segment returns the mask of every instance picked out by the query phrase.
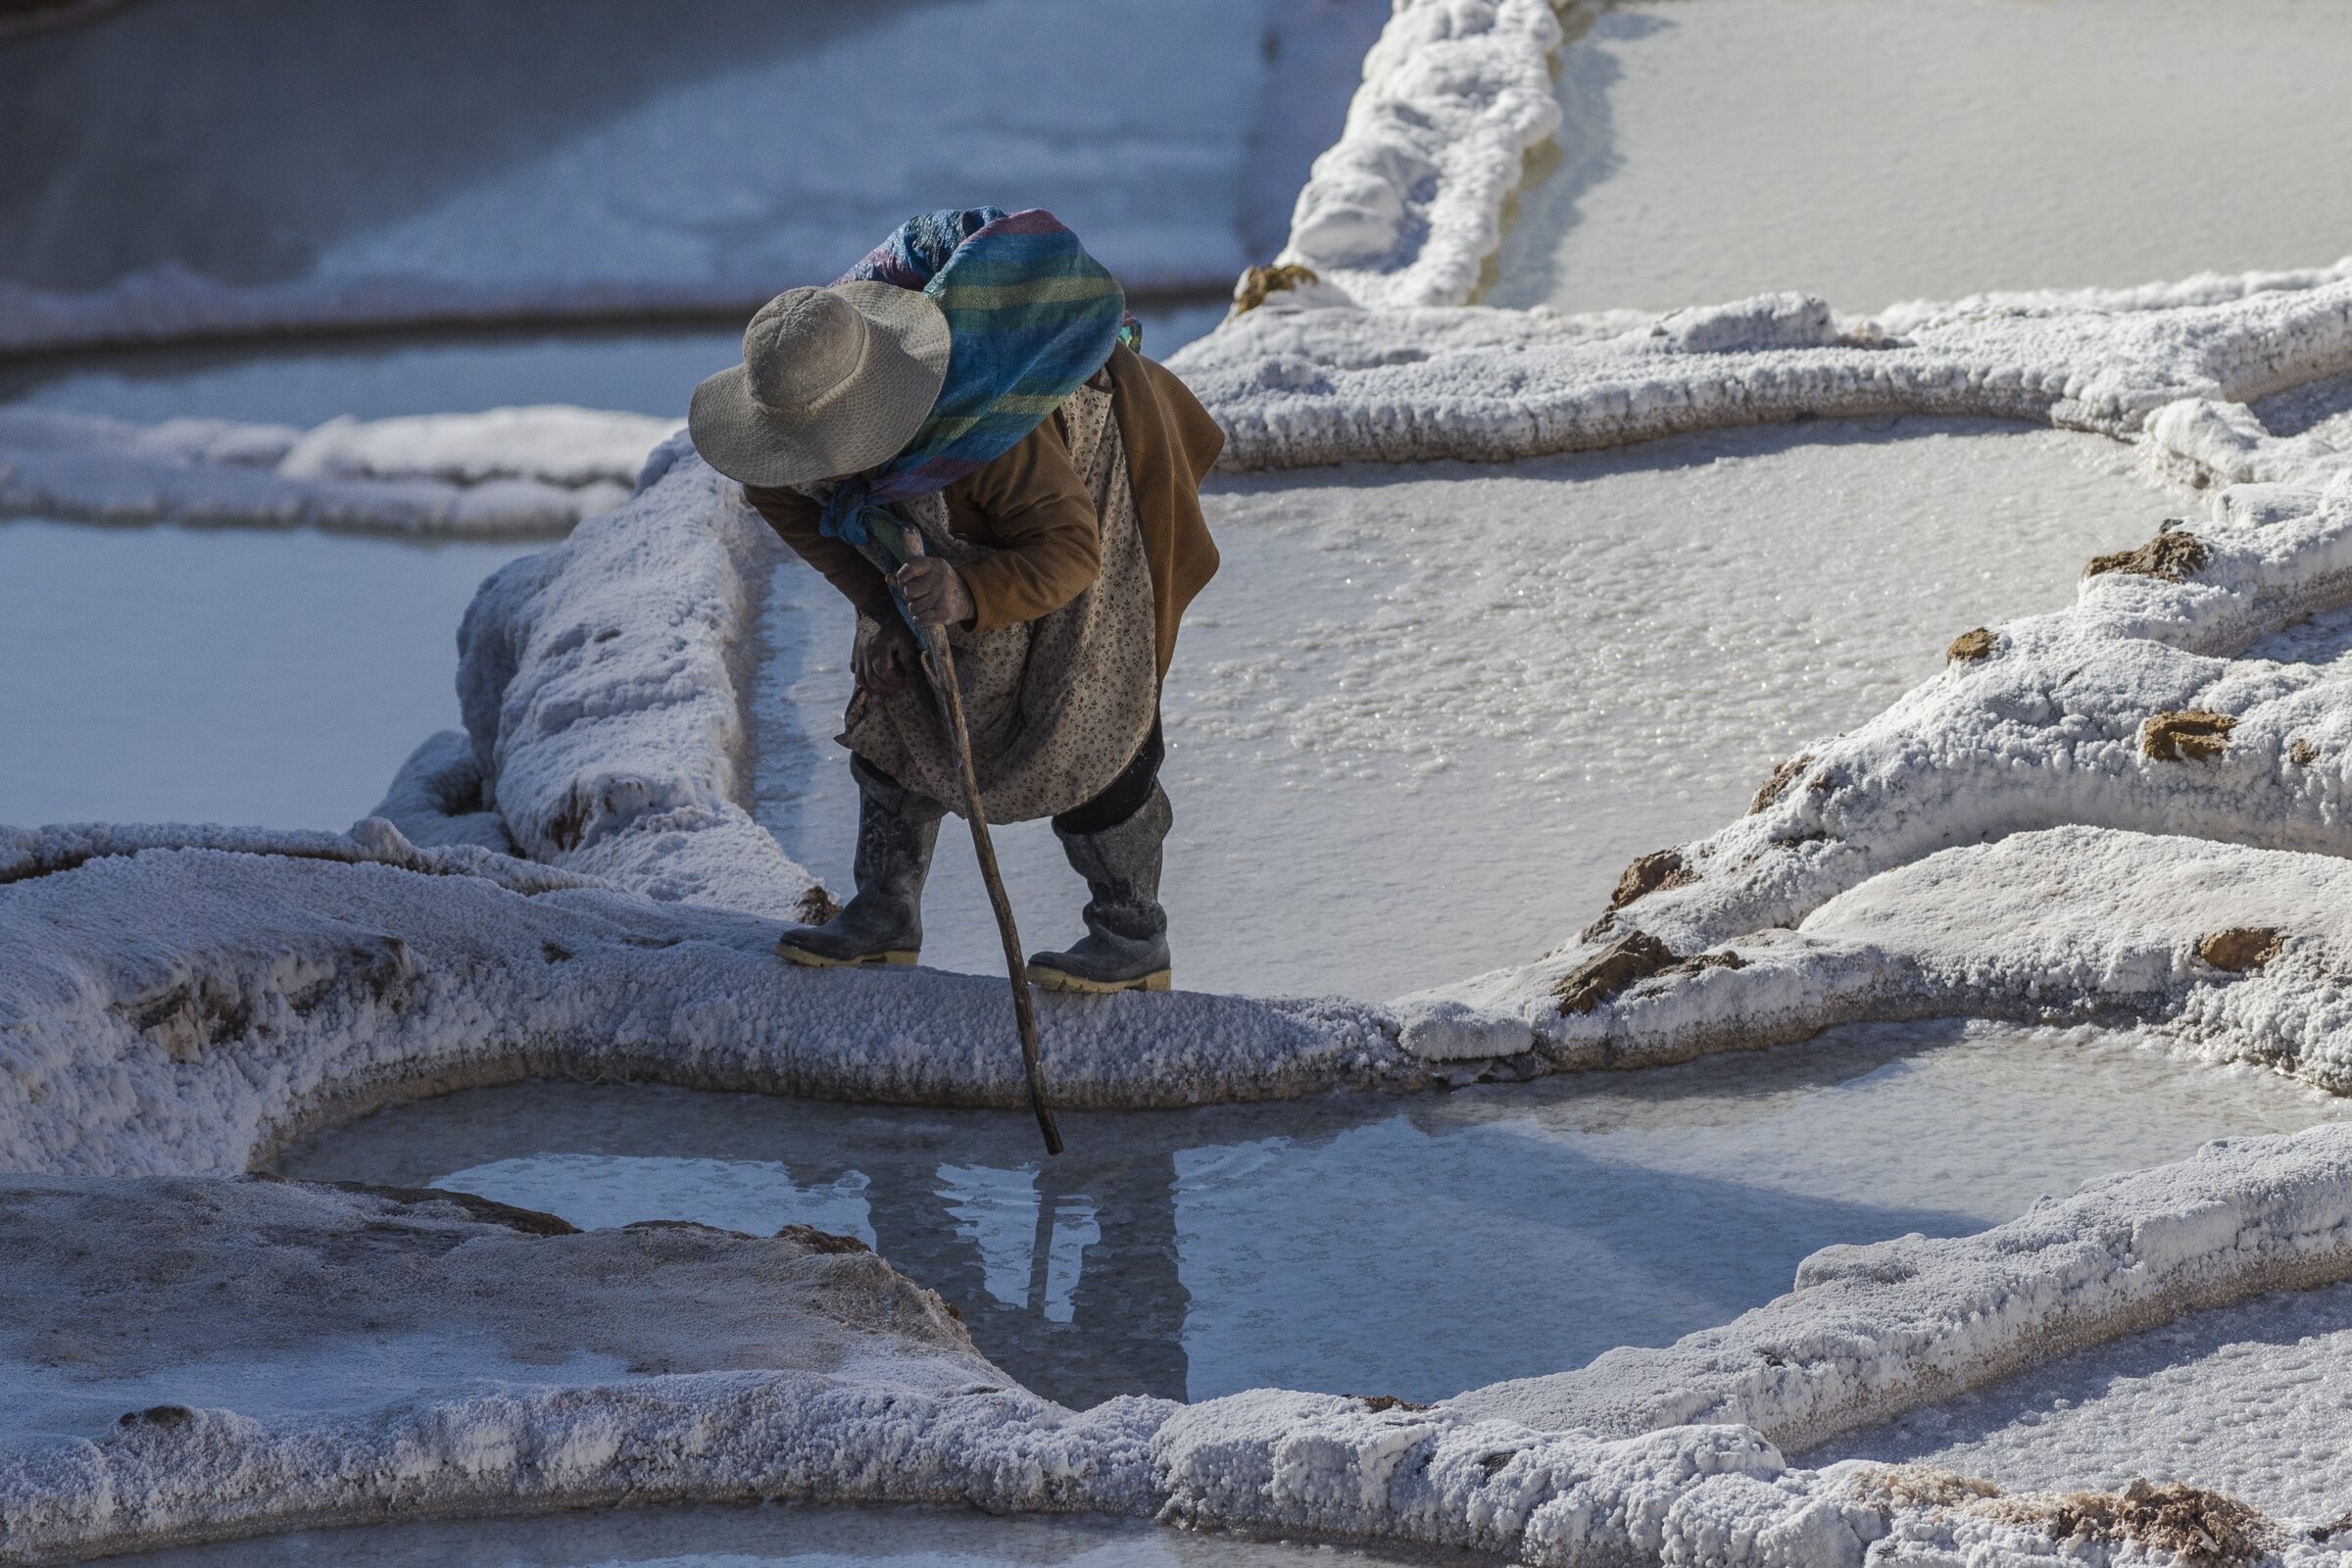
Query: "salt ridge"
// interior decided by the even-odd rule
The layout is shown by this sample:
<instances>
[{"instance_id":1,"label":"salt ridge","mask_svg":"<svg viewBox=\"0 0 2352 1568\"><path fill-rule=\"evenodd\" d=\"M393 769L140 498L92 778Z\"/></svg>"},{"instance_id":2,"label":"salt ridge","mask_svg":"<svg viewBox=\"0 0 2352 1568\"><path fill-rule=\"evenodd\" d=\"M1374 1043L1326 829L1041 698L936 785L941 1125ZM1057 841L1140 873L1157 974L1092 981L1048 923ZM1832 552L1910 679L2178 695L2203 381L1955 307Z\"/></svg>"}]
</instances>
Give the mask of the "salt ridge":
<instances>
[{"instance_id":1,"label":"salt ridge","mask_svg":"<svg viewBox=\"0 0 2352 1568\"><path fill-rule=\"evenodd\" d=\"M205 418L177 418L148 425L102 416L34 408L0 408L0 514L115 524L174 523L189 526L291 527L426 537L559 536L579 518L620 506L648 451L678 427L678 421L556 405L367 420L339 417L311 429Z\"/></svg>"}]
</instances>

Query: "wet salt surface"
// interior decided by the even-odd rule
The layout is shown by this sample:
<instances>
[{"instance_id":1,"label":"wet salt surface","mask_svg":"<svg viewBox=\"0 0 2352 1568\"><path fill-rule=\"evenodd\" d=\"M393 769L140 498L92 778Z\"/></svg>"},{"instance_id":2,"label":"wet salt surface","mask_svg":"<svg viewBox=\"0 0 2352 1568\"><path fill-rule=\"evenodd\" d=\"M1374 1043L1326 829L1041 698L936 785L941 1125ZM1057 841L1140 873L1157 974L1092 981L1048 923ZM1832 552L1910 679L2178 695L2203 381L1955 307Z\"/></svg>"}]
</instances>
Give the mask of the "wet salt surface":
<instances>
[{"instance_id":1,"label":"wet salt surface","mask_svg":"<svg viewBox=\"0 0 2352 1568\"><path fill-rule=\"evenodd\" d=\"M1174 828L1164 885L1179 984L1197 989L1393 996L1535 956L1591 920L1630 858L1711 830L1741 810L1778 760L1876 713L1936 668L1957 632L2068 604L2088 555L2139 542L2192 500L2147 481L2130 450L2095 437L1972 420L1901 419L1721 432L1516 465L1360 466L1215 482L1204 502L1225 564L1188 615L1164 697ZM761 628L770 653L753 694L759 813L789 854L847 895L857 806L844 752L831 743L849 693L850 611L815 574L790 564L778 571ZM951 823L926 900L926 963L1001 973L1002 952L966 837ZM1084 889L1043 821L998 829L1010 893L1031 950L1075 940Z\"/></svg>"},{"instance_id":2,"label":"wet salt surface","mask_svg":"<svg viewBox=\"0 0 2352 1568\"><path fill-rule=\"evenodd\" d=\"M1366 1568L1386 1564L1453 1564L1476 1560L1456 1554L1271 1542L1186 1533L1142 1522L1087 1516L996 1518L935 1509L762 1505L585 1510L532 1519L414 1524L310 1532L113 1559L149 1568L434 1568L460 1563L476 1568Z\"/></svg>"},{"instance_id":3,"label":"wet salt surface","mask_svg":"<svg viewBox=\"0 0 2352 1568\"><path fill-rule=\"evenodd\" d=\"M1030 1388L1079 1407L1131 1392L1199 1399L1264 1385L1429 1400L1496 1380L1571 1368L1619 1344L1661 1345L1785 1293L1801 1258L1827 1244L1976 1232L2094 1176L2183 1157L2210 1138L2290 1130L2345 1114L2345 1104L2276 1075L2178 1059L2136 1034L1948 1022L1840 1028L1805 1045L1630 1074L1594 1074L1398 1100L1360 1096L1164 1113L1064 1115L1069 1153L1042 1163L1025 1115L832 1104L636 1087L546 1083L467 1092L386 1110L291 1151L280 1170L297 1178L451 1187L596 1226L683 1218L761 1235L800 1222L858 1237L958 1306L980 1348Z\"/></svg>"},{"instance_id":4,"label":"wet salt surface","mask_svg":"<svg viewBox=\"0 0 2352 1568\"><path fill-rule=\"evenodd\" d=\"M343 829L372 807L417 741L458 721L456 626L479 580L525 549L512 543L411 543L316 533L120 529L17 520L0 525L0 824L178 820Z\"/></svg>"},{"instance_id":5,"label":"wet salt surface","mask_svg":"<svg viewBox=\"0 0 2352 1568\"><path fill-rule=\"evenodd\" d=\"M2277 1294L2181 1318L2151 1331L2042 1365L1942 1404L1925 1407L1803 1456L1807 1464L1841 1458L1925 1461L1993 1481L2010 1490L2121 1487L2135 1476L2213 1487L2281 1516L2328 1522L2352 1512L2352 1479L2342 1467L2347 1422L2352 1422L2352 1282Z\"/></svg>"},{"instance_id":6,"label":"wet salt surface","mask_svg":"<svg viewBox=\"0 0 2352 1568\"><path fill-rule=\"evenodd\" d=\"M2341 64L2352 51L2352 10L2292 0L1947 0L1932 6L1896 0L1639 0L1605 13L1560 55L1556 92L1565 115L1555 167L1525 196L1485 303L1578 310L1702 305L1788 287L1824 295L1838 309L1866 313L1906 298L1947 299L1985 289L2134 284L2199 272L2328 265L2347 252L2352 194L2330 152L2352 139L2352 96L2343 92Z\"/></svg>"}]
</instances>

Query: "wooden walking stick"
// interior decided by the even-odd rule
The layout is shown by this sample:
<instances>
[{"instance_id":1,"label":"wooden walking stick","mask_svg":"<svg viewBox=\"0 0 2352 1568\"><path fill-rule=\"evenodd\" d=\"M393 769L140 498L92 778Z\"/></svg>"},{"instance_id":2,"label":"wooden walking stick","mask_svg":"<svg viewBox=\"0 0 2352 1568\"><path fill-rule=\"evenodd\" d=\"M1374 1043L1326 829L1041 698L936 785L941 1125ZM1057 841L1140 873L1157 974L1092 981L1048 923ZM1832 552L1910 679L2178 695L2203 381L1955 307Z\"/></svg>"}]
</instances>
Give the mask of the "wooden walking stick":
<instances>
[{"instance_id":1,"label":"wooden walking stick","mask_svg":"<svg viewBox=\"0 0 2352 1568\"><path fill-rule=\"evenodd\" d=\"M964 808L980 868L1004 945L1030 1102L1050 1156L1062 1153L1063 1145L1053 1110L1047 1101L1033 1002L1021 944L989 831L950 645L943 627L916 624L908 617L923 645L924 662L958 767ZM869 530L884 541L885 552L902 563L925 554L919 531L882 521L869 513ZM894 584L892 592L903 615L906 612L903 596Z\"/></svg>"}]
</instances>

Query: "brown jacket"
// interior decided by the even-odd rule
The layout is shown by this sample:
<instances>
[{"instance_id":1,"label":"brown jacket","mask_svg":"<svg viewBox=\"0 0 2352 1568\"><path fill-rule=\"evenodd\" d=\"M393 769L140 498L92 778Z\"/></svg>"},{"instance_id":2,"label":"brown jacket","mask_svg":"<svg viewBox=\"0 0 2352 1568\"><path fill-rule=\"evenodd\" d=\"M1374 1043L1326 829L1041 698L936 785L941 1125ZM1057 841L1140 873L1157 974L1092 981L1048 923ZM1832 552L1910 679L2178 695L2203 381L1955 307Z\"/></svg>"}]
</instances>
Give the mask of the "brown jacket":
<instances>
[{"instance_id":1,"label":"brown jacket","mask_svg":"<svg viewBox=\"0 0 2352 1568\"><path fill-rule=\"evenodd\" d=\"M983 632L1050 613L1093 584L1100 567L1100 524L1085 485L1072 466L1061 416L1056 414L1007 453L945 491L953 532L990 552L961 572L975 604L974 631ZM1159 671L1165 677L1183 611L1214 573L1220 561L1201 514L1197 488L1223 447L1222 432L1173 372L1119 346L1108 363L1113 402L1152 580ZM861 610L885 595L883 577L855 549L818 531L819 505L794 490L746 487L746 496L789 546Z\"/></svg>"}]
</instances>

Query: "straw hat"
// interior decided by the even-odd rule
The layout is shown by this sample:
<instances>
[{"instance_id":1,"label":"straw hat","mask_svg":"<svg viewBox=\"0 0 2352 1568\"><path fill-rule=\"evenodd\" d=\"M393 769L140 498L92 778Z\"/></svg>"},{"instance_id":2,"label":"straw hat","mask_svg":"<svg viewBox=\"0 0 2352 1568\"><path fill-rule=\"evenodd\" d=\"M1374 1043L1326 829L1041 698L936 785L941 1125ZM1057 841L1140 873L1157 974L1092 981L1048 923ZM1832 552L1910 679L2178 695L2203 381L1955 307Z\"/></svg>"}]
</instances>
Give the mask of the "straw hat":
<instances>
[{"instance_id":1,"label":"straw hat","mask_svg":"<svg viewBox=\"0 0 2352 1568\"><path fill-rule=\"evenodd\" d=\"M792 485L858 472L896 456L922 425L943 387L952 340L946 316L930 297L881 281L858 280L827 287L800 287L781 293L756 313L743 336L745 363L705 379L692 397L689 424L695 446L710 466L744 483L766 487Z\"/></svg>"}]
</instances>

